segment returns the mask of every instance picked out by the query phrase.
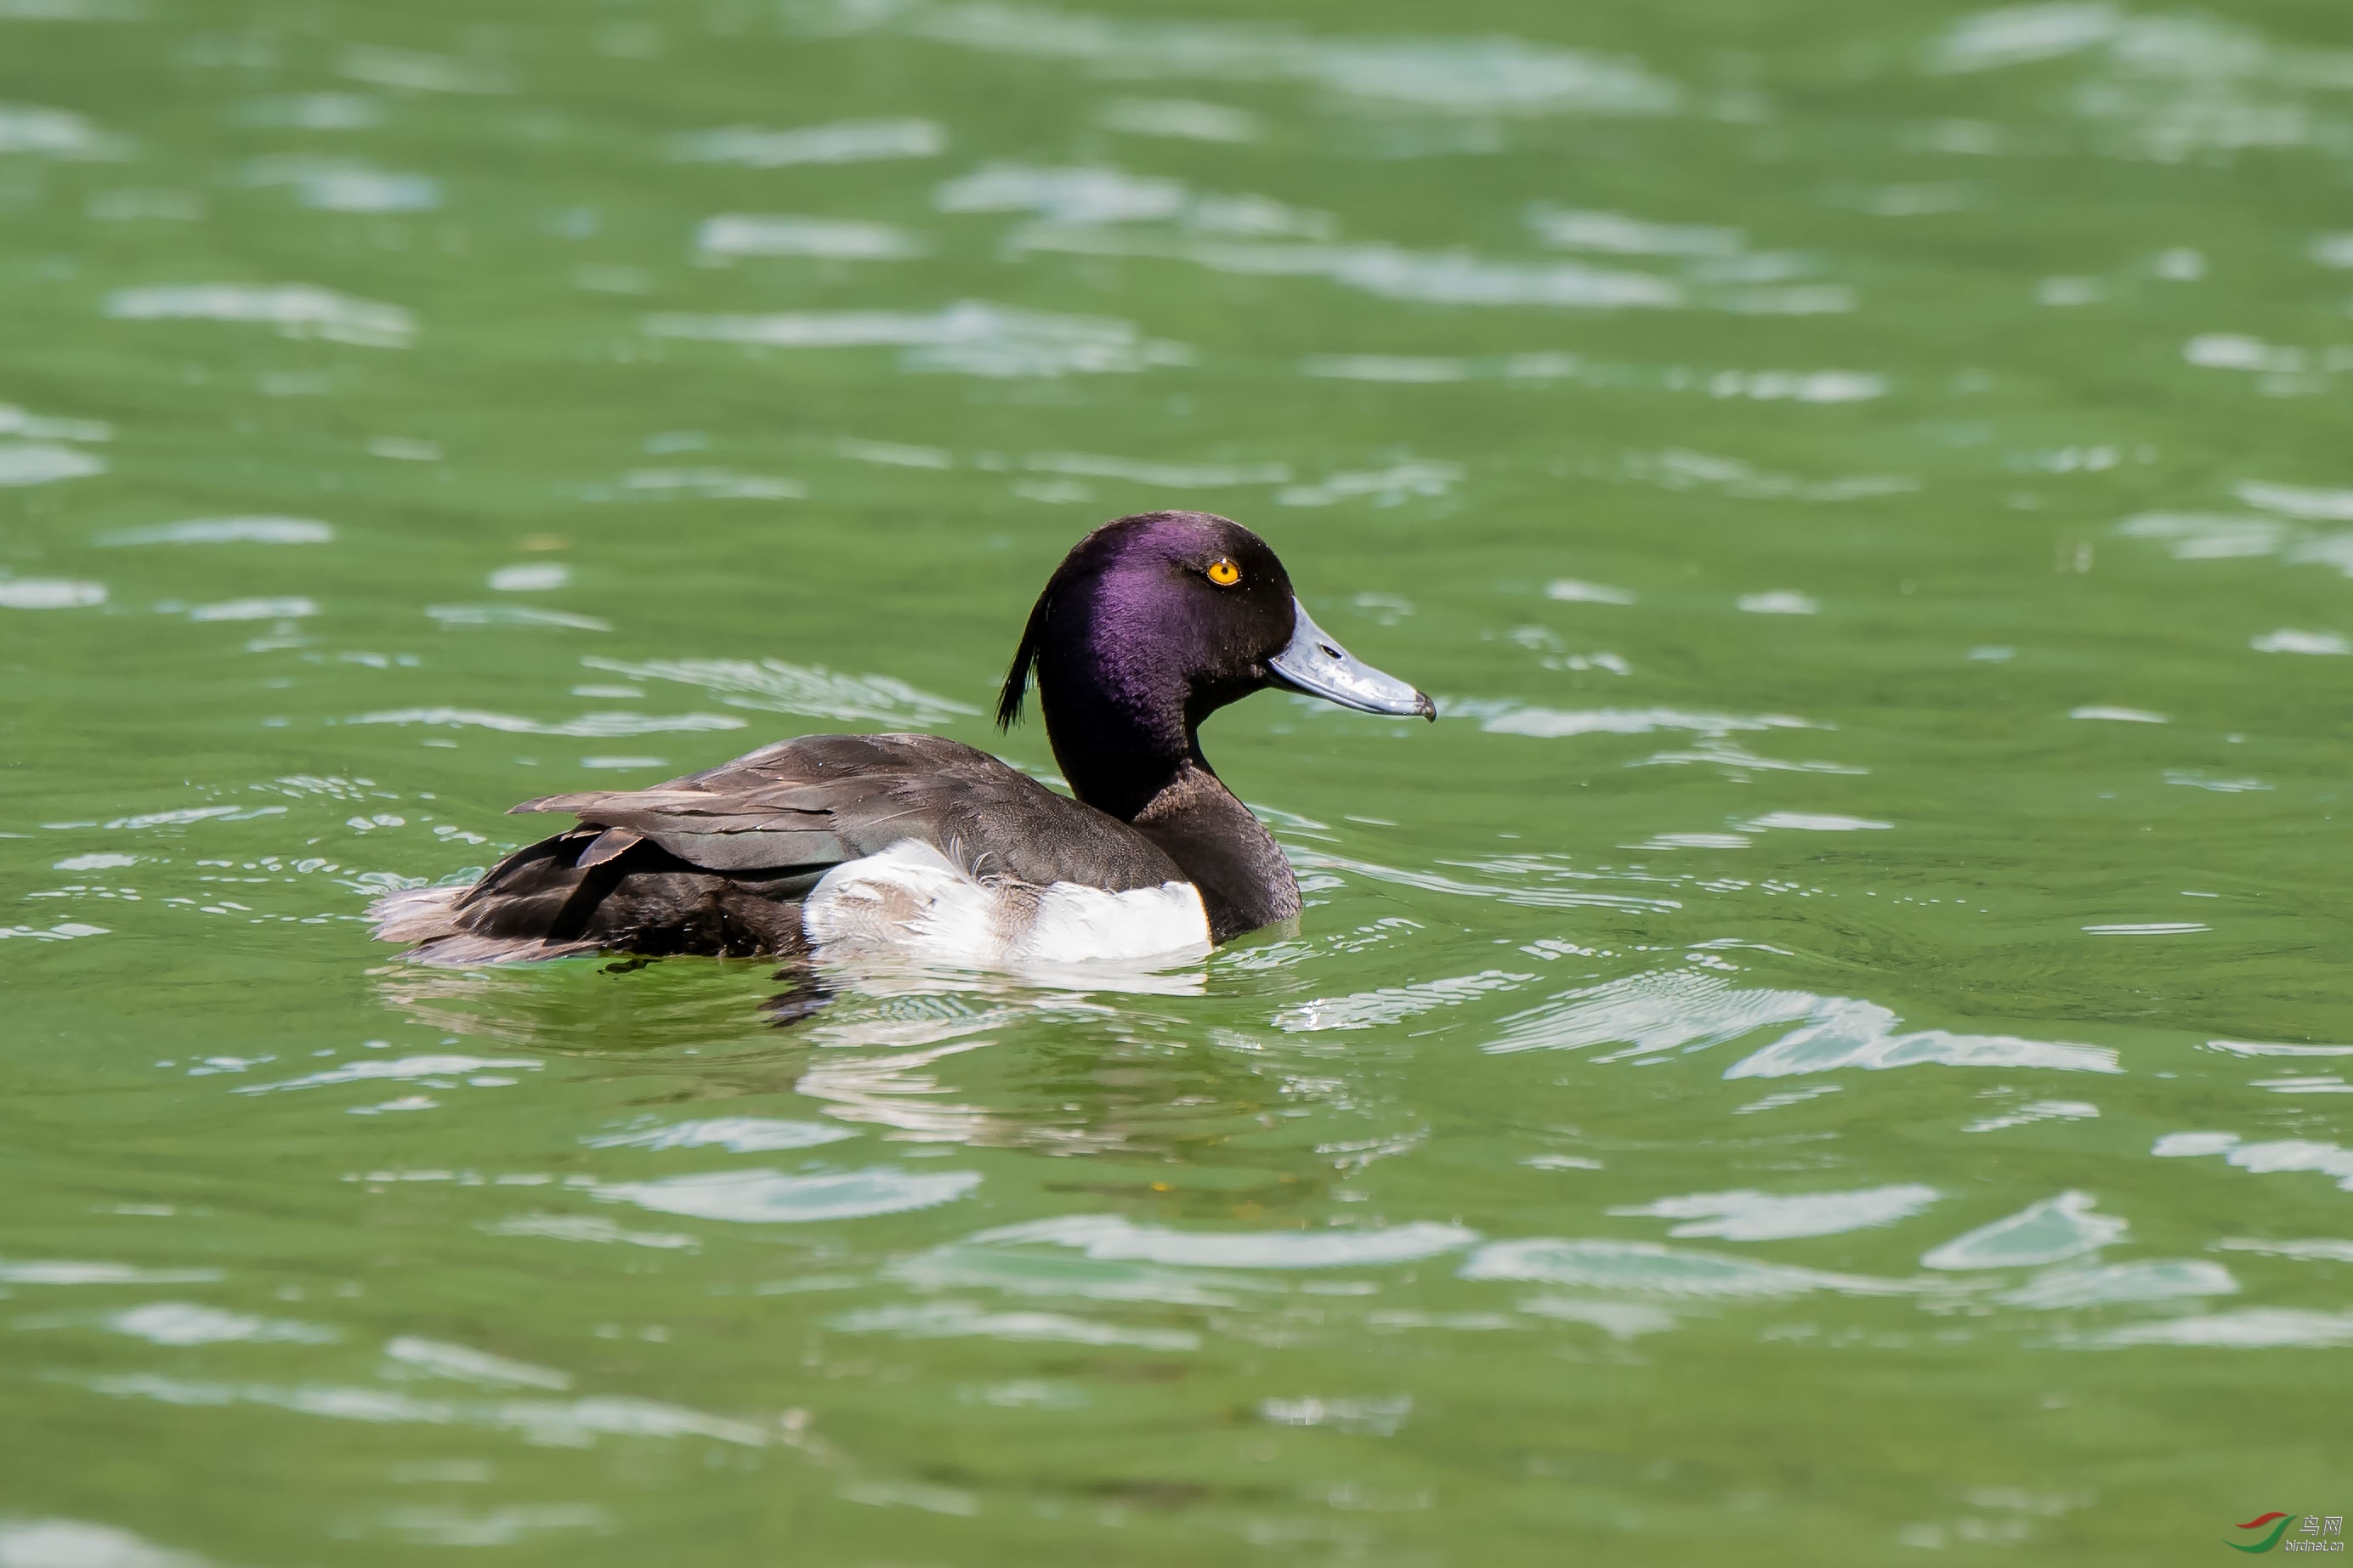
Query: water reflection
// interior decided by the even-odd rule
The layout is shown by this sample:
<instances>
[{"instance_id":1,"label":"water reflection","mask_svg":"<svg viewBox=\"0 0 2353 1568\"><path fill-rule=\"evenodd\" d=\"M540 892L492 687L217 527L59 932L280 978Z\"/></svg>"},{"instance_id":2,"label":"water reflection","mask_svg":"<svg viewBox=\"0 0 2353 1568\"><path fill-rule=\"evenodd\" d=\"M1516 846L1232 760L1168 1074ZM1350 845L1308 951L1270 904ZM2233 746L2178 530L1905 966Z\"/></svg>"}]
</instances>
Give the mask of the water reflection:
<instances>
[{"instance_id":1,"label":"water reflection","mask_svg":"<svg viewBox=\"0 0 2353 1568\"><path fill-rule=\"evenodd\" d=\"M419 1027L456 1039L470 1038L561 1054L628 1056L713 1047L761 1036L757 1002L764 993L767 966L715 962L696 965L691 976L657 963L626 973L595 960L486 970L442 969L406 963L383 965L370 973L381 1005Z\"/></svg>"}]
</instances>

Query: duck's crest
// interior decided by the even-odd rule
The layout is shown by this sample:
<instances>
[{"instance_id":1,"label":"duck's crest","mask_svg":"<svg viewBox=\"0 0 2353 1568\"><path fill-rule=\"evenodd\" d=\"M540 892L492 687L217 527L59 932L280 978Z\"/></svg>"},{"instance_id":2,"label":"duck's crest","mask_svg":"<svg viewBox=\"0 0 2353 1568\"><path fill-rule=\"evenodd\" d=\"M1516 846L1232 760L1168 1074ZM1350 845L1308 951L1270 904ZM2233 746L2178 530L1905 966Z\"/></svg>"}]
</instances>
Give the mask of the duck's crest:
<instances>
[{"instance_id":1,"label":"duck's crest","mask_svg":"<svg viewBox=\"0 0 2353 1568\"><path fill-rule=\"evenodd\" d=\"M996 716L999 731L1008 731L1020 718L1029 680L1042 652L1055 592L1062 574L1058 569L1036 602L1029 616L1018 648L1002 687Z\"/></svg>"}]
</instances>

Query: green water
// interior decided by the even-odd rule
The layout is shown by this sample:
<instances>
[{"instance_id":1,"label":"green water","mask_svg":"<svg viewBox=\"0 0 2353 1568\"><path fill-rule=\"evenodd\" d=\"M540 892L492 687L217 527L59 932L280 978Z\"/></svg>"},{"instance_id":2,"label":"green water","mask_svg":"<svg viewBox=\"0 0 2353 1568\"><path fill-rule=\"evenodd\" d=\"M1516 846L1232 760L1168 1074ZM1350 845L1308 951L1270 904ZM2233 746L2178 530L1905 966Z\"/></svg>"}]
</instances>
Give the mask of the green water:
<instances>
[{"instance_id":1,"label":"green water","mask_svg":"<svg viewBox=\"0 0 2353 1568\"><path fill-rule=\"evenodd\" d=\"M2260 1513L2342 1515L2353 1276L2342 699L2353 635L2353 35L2341 6L1608 5L1309 4L1083 15L957 0L463 6L0 0L0 924L8 1026L0 1036L0 1561L15 1568L482 1560L557 1563L1827 1563L2211 1560ZM1047 765L1037 729L993 737L980 715L1043 574L1096 521L1167 504L1226 511L1271 540L1323 626L1442 701L1434 729L1261 696L1214 721L1206 747L1297 859L1304 919L1146 984L1071 990L975 976L863 981L799 1027L766 1026L763 965L689 961L459 973L405 965L359 920L376 890L466 876L530 834L514 799L665 778L798 731L923 727Z\"/></svg>"}]
</instances>

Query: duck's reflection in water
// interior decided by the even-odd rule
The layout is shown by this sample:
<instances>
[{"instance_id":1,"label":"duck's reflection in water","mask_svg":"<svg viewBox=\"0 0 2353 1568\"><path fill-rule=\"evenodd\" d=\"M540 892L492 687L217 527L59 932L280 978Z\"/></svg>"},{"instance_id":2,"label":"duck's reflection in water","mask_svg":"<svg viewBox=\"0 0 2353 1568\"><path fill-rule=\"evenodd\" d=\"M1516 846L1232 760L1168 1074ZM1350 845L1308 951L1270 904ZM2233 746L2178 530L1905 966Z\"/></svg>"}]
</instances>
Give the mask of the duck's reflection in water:
<instances>
[{"instance_id":1,"label":"duck's reflection in water","mask_svg":"<svg viewBox=\"0 0 2353 1568\"><path fill-rule=\"evenodd\" d=\"M816 966L780 976L803 1005L789 1027L776 1027L765 970L694 959L633 967L588 962L461 971L398 964L375 973L379 998L411 1022L452 1036L605 1064L661 1086L626 1103L638 1109L792 1094L837 1121L876 1130L889 1142L1035 1149L1062 1154L1124 1152L1191 1161L1239 1135L1265 1131L1289 1082L1271 1063L1211 1044L1198 1011L1168 1004L1207 994L1208 973L1198 963L1174 970L999 974L927 969L902 963Z\"/></svg>"},{"instance_id":2,"label":"duck's reflection in water","mask_svg":"<svg viewBox=\"0 0 2353 1568\"><path fill-rule=\"evenodd\" d=\"M589 959L459 969L399 962L372 970L370 977L379 1001L417 1026L452 1035L570 1056L626 1058L715 1049L774 1040L757 1008L769 985L769 965L701 960L675 963Z\"/></svg>"}]
</instances>

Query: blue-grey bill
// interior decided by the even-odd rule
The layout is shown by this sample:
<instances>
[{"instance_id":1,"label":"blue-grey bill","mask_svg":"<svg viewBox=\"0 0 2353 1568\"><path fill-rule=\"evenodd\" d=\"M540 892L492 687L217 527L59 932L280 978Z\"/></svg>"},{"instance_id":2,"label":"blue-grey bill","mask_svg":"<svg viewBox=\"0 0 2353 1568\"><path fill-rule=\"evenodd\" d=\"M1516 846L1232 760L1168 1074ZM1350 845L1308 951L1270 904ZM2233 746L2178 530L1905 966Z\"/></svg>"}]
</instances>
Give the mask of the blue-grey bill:
<instances>
[{"instance_id":1,"label":"blue-grey bill","mask_svg":"<svg viewBox=\"0 0 2353 1568\"><path fill-rule=\"evenodd\" d=\"M1409 684L1361 662L1314 624L1303 605L1295 603L1295 624L1292 641L1268 662L1280 685L1357 710L1402 717L1437 718L1432 699Z\"/></svg>"}]
</instances>

